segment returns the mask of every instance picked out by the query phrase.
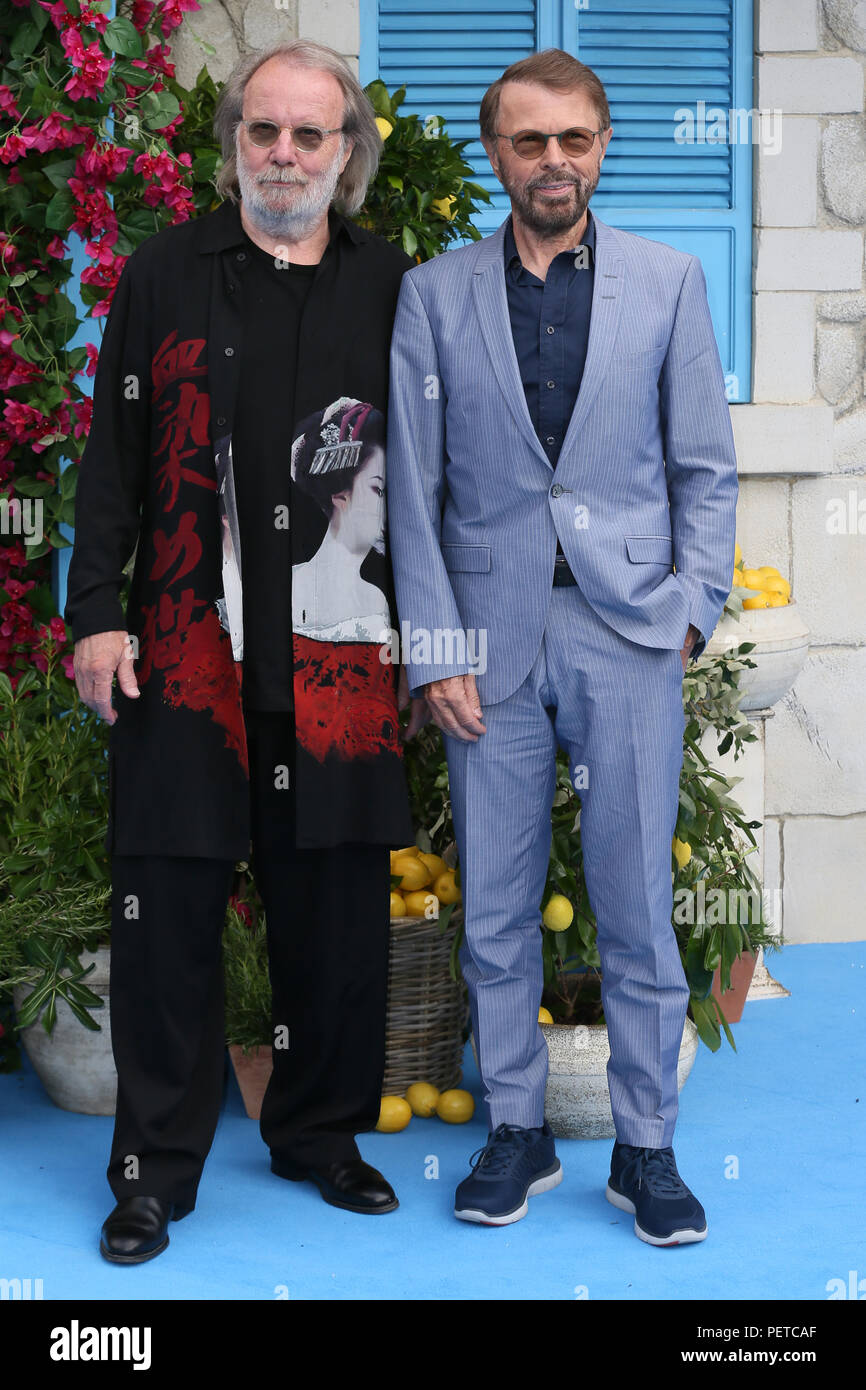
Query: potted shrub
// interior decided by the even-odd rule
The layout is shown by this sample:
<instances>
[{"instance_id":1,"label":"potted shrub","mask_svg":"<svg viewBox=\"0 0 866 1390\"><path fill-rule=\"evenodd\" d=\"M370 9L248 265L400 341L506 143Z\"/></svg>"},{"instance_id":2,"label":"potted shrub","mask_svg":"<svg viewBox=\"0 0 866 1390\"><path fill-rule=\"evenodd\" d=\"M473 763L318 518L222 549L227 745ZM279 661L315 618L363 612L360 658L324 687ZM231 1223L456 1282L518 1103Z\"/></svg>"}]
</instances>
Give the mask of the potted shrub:
<instances>
[{"instance_id":1,"label":"potted shrub","mask_svg":"<svg viewBox=\"0 0 866 1390\"><path fill-rule=\"evenodd\" d=\"M267 940L261 903L247 876L229 900L223 937L225 981L225 1035L231 1061L248 1117L259 1120L264 1095L272 1069L271 994L268 971ZM237 869L244 875L248 866L241 863Z\"/></svg>"},{"instance_id":2,"label":"potted shrub","mask_svg":"<svg viewBox=\"0 0 866 1390\"><path fill-rule=\"evenodd\" d=\"M107 728L80 700L73 682L65 675L56 645L48 639L39 652L44 668L35 664L13 683L7 673L0 673L0 901L0 994L14 997L20 1040L53 1102L64 1108L104 1114L113 1113L116 1087L109 1029L95 1020L90 1010L103 1008L108 994L108 945L110 925L110 866L104 843L108 806Z\"/></svg>"}]
</instances>

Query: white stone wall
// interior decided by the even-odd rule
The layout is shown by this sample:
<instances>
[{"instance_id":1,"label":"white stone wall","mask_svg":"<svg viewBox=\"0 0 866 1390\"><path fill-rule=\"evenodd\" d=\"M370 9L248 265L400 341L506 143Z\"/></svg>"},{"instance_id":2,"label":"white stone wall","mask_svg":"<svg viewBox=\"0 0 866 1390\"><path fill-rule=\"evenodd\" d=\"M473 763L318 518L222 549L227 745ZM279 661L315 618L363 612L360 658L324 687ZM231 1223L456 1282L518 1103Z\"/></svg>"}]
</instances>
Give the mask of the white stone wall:
<instances>
[{"instance_id":1,"label":"white stone wall","mask_svg":"<svg viewBox=\"0 0 866 1390\"><path fill-rule=\"evenodd\" d=\"M866 896L862 890L866 857L866 536L866 288L864 281L864 223L866 219L866 122L863 103L866 68L866 0L756 0L756 108L782 111L782 148L774 155L755 145L754 315L752 404L731 406L740 473L739 539L750 564L774 563L789 579L812 635L811 653L799 680L766 724L764 882L782 908L776 920L789 942L866 938ZM238 56L284 37L312 37L328 43L358 65L359 0L213 0L186 19L172 47L180 81L190 85L204 60L215 80L224 80ZM828 507L840 503L855 525L840 535L828 530Z\"/></svg>"}]
</instances>

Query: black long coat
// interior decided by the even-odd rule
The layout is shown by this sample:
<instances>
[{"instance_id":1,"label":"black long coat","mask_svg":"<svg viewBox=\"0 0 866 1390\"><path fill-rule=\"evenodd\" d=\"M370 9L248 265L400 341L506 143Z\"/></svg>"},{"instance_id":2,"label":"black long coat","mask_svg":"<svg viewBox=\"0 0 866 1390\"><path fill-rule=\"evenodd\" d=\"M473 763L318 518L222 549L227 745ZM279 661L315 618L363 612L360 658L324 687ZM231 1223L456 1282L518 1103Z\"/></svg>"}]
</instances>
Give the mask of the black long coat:
<instances>
[{"instance_id":1,"label":"black long coat","mask_svg":"<svg viewBox=\"0 0 866 1390\"><path fill-rule=\"evenodd\" d=\"M113 692L118 718L110 729L110 814L105 846L119 854L165 854L245 859L250 850L249 771L241 698L242 664L233 660L231 640L219 616L223 587L215 453L231 436L243 348L241 303L247 256L238 206L227 201L211 214L160 232L136 249L124 266L107 319L95 378L93 420L80 466L65 616L74 638L123 628L137 639L138 699ZM297 724L295 792L299 847L315 847L351 841L400 845L413 838L396 717L396 667L378 661L378 644L370 642L315 643L294 634L294 696ZM389 343L401 276L411 262L400 250L331 211L331 249L317 269L302 313L294 421L307 421L344 397L364 403L386 418ZM291 484L292 565L311 560L328 526L321 508ZM378 581L396 626L390 567L379 557ZM118 597L125 565L136 551L126 615Z\"/></svg>"}]
</instances>

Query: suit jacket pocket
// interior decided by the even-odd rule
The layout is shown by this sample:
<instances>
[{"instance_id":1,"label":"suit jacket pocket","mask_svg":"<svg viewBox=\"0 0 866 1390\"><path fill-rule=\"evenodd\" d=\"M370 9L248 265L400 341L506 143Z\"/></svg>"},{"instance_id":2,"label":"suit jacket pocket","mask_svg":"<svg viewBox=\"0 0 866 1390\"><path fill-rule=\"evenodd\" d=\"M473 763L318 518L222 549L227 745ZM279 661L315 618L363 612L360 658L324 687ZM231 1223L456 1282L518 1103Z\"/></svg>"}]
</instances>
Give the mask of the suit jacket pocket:
<instances>
[{"instance_id":1,"label":"suit jacket pocket","mask_svg":"<svg viewBox=\"0 0 866 1390\"><path fill-rule=\"evenodd\" d=\"M441 547L445 567L448 572L488 572L491 568L491 546L482 545L442 542Z\"/></svg>"},{"instance_id":2,"label":"suit jacket pocket","mask_svg":"<svg viewBox=\"0 0 866 1390\"><path fill-rule=\"evenodd\" d=\"M634 536L624 538L629 560L633 562L664 564L669 567L673 566L672 549L672 538L663 536Z\"/></svg>"}]
</instances>

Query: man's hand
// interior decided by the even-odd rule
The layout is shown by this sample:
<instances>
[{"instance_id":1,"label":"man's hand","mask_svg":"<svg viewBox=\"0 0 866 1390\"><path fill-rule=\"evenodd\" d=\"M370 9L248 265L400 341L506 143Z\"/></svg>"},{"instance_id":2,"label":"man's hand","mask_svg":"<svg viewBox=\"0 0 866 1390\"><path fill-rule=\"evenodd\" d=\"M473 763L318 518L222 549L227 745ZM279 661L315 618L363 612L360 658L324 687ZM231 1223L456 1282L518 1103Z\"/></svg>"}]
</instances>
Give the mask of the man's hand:
<instances>
[{"instance_id":1,"label":"man's hand","mask_svg":"<svg viewBox=\"0 0 866 1390\"><path fill-rule=\"evenodd\" d=\"M692 624L690 624L686 635L685 644L680 653L683 668L684 675L690 651L700 635L699 629Z\"/></svg>"},{"instance_id":2,"label":"man's hand","mask_svg":"<svg viewBox=\"0 0 866 1390\"><path fill-rule=\"evenodd\" d=\"M82 701L110 724L115 723L118 716L111 702L113 677L116 670L119 685L124 694L131 697L138 697L140 693L135 676L131 642L126 631L109 631L88 636L75 643L73 667L77 688Z\"/></svg>"},{"instance_id":3,"label":"man's hand","mask_svg":"<svg viewBox=\"0 0 866 1390\"><path fill-rule=\"evenodd\" d=\"M411 703L412 709L406 730L400 732L405 743L414 736L431 718L430 711L426 701L423 697L410 698L408 677L406 667L401 664L398 683L398 709L402 710Z\"/></svg>"},{"instance_id":4,"label":"man's hand","mask_svg":"<svg viewBox=\"0 0 866 1390\"><path fill-rule=\"evenodd\" d=\"M434 722L442 731L464 741L476 741L480 734L486 733L473 675L469 674L432 681L425 688L426 699Z\"/></svg>"}]
</instances>

